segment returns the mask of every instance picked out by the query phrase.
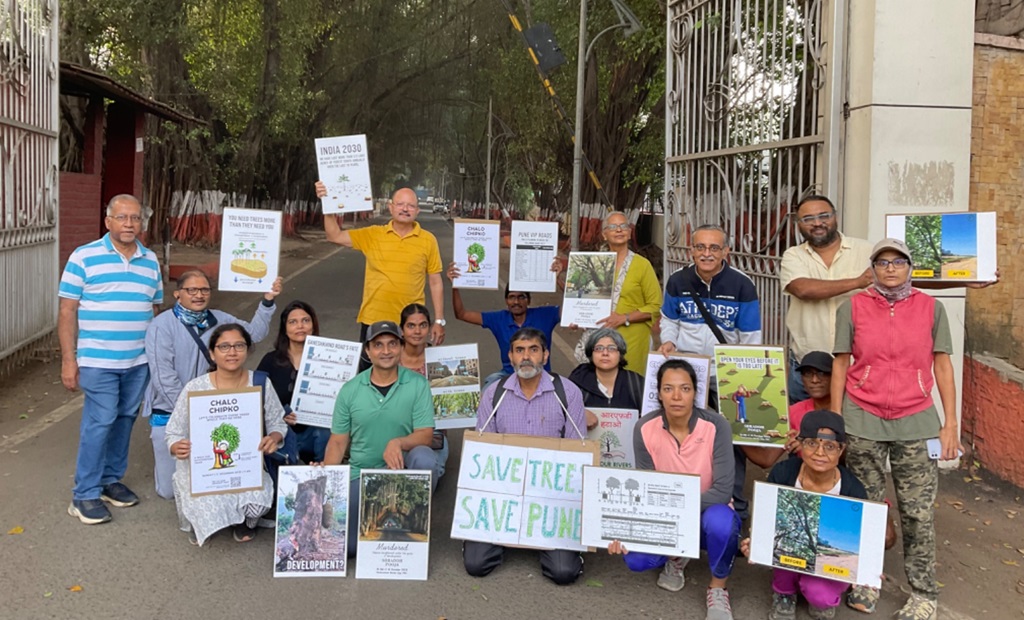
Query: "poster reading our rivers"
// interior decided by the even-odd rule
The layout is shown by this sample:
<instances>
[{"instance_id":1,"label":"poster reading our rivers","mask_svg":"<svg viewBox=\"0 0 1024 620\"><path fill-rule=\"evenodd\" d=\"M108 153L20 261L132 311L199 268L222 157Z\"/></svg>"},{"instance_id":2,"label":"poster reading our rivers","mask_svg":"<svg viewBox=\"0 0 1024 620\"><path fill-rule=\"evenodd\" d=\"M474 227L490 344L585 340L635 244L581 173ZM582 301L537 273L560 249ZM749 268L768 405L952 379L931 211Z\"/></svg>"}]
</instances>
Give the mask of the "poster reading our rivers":
<instances>
[{"instance_id":1,"label":"poster reading our rivers","mask_svg":"<svg viewBox=\"0 0 1024 620\"><path fill-rule=\"evenodd\" d=\"M366 136L360 134L347 136L320 138L315 140L319 179L327 187L327 195L321 199L323 214L334 214L373 210L372 186L370 178Z\"/></svg>"},{"instance_id":2,"label":"poster reading our rivers","mask_svg":"<svg viewBox=\"0 0 1024 620\"><path fill-rule=\"evenodd\" d=\"M217 285L220 291L240 291L265 293L271 290L272 283L278 277L282 228L282 213L278 211L247 209L225 208L223 212L219 270Z\"/></svg>"}]
</instances>

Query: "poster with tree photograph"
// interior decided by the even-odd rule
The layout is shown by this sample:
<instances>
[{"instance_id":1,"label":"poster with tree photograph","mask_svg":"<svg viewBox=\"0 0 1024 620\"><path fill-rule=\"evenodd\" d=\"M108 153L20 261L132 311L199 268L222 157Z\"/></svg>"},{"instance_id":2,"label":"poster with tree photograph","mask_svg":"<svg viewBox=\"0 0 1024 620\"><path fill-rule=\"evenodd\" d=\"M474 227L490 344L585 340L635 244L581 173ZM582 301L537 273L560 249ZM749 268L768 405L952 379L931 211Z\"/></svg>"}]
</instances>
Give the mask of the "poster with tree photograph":
<instances>
[{"instance_id":1,"label":"poster with tree photograph","mask_svg":"<svg viewBox=\"0 0 1024 620\"><path fill-rule=\"evenodd\" d=\"M973 282L985 282L996 280L996 213L981 213L958 213L891 215L886 216L887 236L905 241L910 251L913 265L911 276L914 280Z\"/></svg>"},{"instance_id":2,"label":"poster with tree photograph","mask_svg":"<svg viewBox=\"0 0 1024 620\"><path fill-rule=\"evenodd\" d=\"M432 472L423 470L383 470L363 469L361 473L358 551L356 577L395 580L426 580L428 571Z\"/></svg>"},{"instance_id":3,"label":"poster with tree photograph","mask_svg":"<svg viewBox=\"0 0 1024 620\"><path fill-rule=\"evenodd\" d=\"M345 577L347 570L348 503L350 479L350 466L321 467L293 466L279 468L276 510L274 577Z\"/></svg>"},{"instance_id":4,"label":"poster with tree photograph","mask_svg":"<svg viewBox=\"0 0 1024 620\"><path fill-rule=\"evenodd\" d=\"M481 391L478 346L474 344L427 347L425 354L427 373L435 411L435 425L436 429L469 428L475 426Z\"/></svg>"},{"instance_id":5,"label":"poster with tree photograph","mask_svg":"<svg viewBox=\"0 0 1024 620\"><path fill-rule=\"evenodd\" d=\"M611 312L612 289L614 284L615 252L572 252L569 257L561 322L562 326L575 325L586 328L598 328L597 321L608 317Z\"/></svg>"}]
</instances>

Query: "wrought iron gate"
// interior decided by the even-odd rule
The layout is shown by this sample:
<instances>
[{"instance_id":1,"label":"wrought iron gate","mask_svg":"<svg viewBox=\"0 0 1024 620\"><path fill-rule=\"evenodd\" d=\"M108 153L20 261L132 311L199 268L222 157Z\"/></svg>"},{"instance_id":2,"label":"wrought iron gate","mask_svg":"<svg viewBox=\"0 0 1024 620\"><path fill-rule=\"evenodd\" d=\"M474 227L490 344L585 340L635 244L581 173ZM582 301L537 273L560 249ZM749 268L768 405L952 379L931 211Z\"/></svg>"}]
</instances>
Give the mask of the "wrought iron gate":
<instances>
[{"instance_id":1,"label":"wrought iron gate","mask_svg":"<svg viewBox=\"0 0 1024 620\"><path fill-rule=\"evenodd\" d=\"M58 270L57 228L58 148L58 0L0 0L0 198L0 363L51 333L56 325L56 294Z\"/></svg>"},{"instance_id":2,"label":"wrought iron gate","mask_svg":"<svg viewBox=\"0 0 1024 620\"><path fill-rule=\"evenodd\" d=\"M823 190L830 157L827 133L834 106L831 96L836 74L831 57L842 58L827 40L833 31L832 0L674 0L669 2L668 29L666 153L666 275L690 263L689 232L701 224L719 224L726 232L731 245L730 264L752 277L761 298L764 343L786 343L784 320L786 300L782 294L778 275L783 251L796 242L797 232L791 222L791 211L801 196Z\"/></svg>"}]
</instances>

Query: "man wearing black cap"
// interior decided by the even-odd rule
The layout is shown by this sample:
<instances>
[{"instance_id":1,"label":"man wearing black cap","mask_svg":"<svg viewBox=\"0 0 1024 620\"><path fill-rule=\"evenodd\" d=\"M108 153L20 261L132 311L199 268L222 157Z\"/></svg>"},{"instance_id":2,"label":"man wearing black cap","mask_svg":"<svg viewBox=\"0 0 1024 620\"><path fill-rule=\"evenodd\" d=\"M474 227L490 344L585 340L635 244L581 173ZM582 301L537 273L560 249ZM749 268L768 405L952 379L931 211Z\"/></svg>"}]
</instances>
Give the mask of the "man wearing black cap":
<instances>
[{"instance_id":1,"label":"man wearing black cap","mask_svg":"<svg viewBox=\"0 0 1024 620\"><path fill-rule=\"evenodd\" d=\"M399 366L402 341L398 325L391 321L380 321L368 326L365 350L371 361L371 367L345 384L338 393L333 418L332 433L326 449L324 465L340 465L347 448L351 445L350 459L351 473L349 513L348 554L355 555L359 517L359 477L362 469L395 469L428 470L432 472L432 490L436 487L439 478L436 457L431 447L434 424L434 411L428 382L422 375Z\"/></svg>"}]
</instances>

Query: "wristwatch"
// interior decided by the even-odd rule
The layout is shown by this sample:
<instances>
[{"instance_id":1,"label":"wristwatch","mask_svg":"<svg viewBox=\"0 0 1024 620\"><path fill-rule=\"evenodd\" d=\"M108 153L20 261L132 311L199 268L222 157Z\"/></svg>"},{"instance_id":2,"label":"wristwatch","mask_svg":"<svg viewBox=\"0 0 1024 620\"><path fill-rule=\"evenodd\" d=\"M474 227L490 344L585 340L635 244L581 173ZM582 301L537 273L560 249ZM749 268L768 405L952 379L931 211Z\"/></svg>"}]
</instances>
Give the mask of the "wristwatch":
<instances>
[{"instance_id":1,"label":"wristwatch","mask_svg":"<svg viewBox=\"0 0 1024 620\"><path fill-rule=\"evenodd\" d=\"M445 327L446 325L446 320L442 318L438 319L436 319L435 322L436 324L442 326L440 327Z\"/></svg>"},{"instance_id":2,"label":"wristwatch","mask_svg":"<svg viewBox=\"0 0 1024 620\"><path fill-rule=\"evenodd\" d=\"M625 320L624 325L627 327L631 326L630 325L629 314L626 314L625 316Z\"/></svg>"}]
</instances>

